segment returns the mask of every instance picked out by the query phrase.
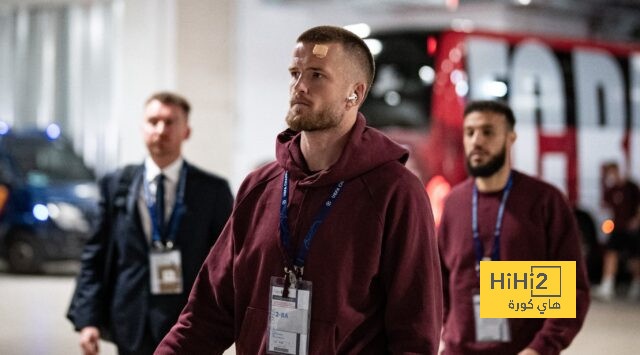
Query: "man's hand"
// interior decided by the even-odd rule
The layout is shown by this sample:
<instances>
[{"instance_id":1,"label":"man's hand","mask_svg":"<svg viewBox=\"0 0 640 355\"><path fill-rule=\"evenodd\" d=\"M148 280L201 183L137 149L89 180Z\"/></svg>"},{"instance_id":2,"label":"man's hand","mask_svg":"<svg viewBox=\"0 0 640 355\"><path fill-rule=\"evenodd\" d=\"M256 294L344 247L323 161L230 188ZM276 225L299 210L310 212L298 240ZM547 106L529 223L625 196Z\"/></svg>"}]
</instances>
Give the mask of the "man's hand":
<instances>
[{"instance_id":1,"label":"man's hand","mask_svg":"<svg viewBox=\"0 0 640 355\"><path fill-rule=\"evenodd\" d=\"M80 334L80 344L82 351L84 355L97 355L99 352L99 343L100 333L97 327L88 326L81 329Z\"/></svg>"},{"instance_id":2,"label":"man's hand","mask_svg":"<svg viewBox=\"0 0 640 355\"><path fill-rule=\"evenodd\" d=\"M519 352L518 355L541 355L536 350L529 348L525 348L525 349Z\"/></svg>"}]
</instances>

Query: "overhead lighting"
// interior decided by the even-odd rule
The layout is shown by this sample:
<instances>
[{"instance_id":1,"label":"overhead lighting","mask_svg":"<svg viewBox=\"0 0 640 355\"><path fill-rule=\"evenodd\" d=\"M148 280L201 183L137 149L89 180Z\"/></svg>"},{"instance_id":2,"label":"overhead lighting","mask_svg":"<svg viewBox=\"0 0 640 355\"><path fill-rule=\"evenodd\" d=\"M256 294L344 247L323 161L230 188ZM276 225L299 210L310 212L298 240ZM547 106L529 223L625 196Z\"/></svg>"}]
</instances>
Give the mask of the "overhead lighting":
<instances>
[{"instance_id":1,"label":"overhead lighting","mask_svg":"<svg viewBox=\"0 0 640 355\"><path fill-rule=\"evenodd\" d=\"M458 69L454 69L451 73L450 76L450 80L454 85L463 80L466 80L466 75L463 71Z\"/></svg>"},{"instance_id":2,"label":"overhead lighting","mask_svg":"<svg viewBox=\"0 0 640 355\"><path fill-rule=\"evenodd\" d=\"M8 133L10 128L9 129L9 125L5 122L1 120L0 121L0 135L4 135Z\"/></svg>"},{"instance_id":3,"label":"overhead lighting","mask_svg":"<svg viewBox=\"0 0 640 355\"><path fill-rule=\"evenodd\" d=\"M462 80L455 84L455 90L456 94L460 97L465 97L469 91L469 87L467 82L466 80Z\"/></svg>"},{"instance_id":4,"label":"overhead lighting","mask_svg":"<svg viewBox=\"0 0 640 355\"><path fill-rule=\"evenodd\" d=\"M425 85L430 85L434 82L435 76L435 72L433 68L429 66L425 65L426 66L422 66L419 70L419 76Z\"/></svg>"},{"instance_id":5,"label":"overhead lighting","mask_svg":"<svg viewBox=\"0 0 640 355\"><path fill-rule=\"evenodd\" d=\"M49 213L48 209L45 205L41 204L35 204L32 210L33 215L37 220L41 221L45 221L49 218Z\"/></svg>"},{"instance_id":6,"label":"overhead lighting","mask_svg":"<svg viewBox=\"0 0 640 355\"><path fill-rule=\"evenodd\" d=\"M388 91L384 96L384 101L390 106L395 106L399 105L401 101L401 97L399 93L396 91Z\"/></svg>"},{"instance_id":7,"label":"overhead lighting","mask_svg":"<svg viewBox=\"0 0 640 355\"><path fill-rule=\"evenodd\" d=\"M53 123L48 126L47 125L46 131L47 137L52 140L54 140L60 137L61 133L61 129L60 128L57 124Z\"/></svg>"},{"instance_id":8,"label":"overhead lighting","mask_svg":"<svg viewBox=\"0 0 640 355\"><path fill-rule=\"evenodd\" d=\"M505 83L501 81L489 81L483 84L483 91L487 96L494 97L502 97L506 96L508 89L506 83Z\"/></svg>"},{"instance_id":9,"label":"overhead lighting","mask_svg":"<svg viewBox=\"0 0 640 355\"><path fill-rule=\"evenodd\" d=\"M532 0L517 0L517 2L521 5L526 6L531 4Z\"/></svg>"},{"instance_id":10,"label":"overhead lighting","mask_svg":"<svg viewBox=\"0 0 640 355\"><path fill-rule=\"evenodd\" d=\"M364 39L364 41L373 56L377 55L382 51L383 47L382 42L376 39L371 38L369 39Z\"/></svg>"},{"instance_id":11,"label":"overhead lighting","mask_svg":"<svg viewBox=\"0 0 640 355\"><path fill-rule=\"evenodd\" d=\"M462 58L462 53L460 49L456 47L455 47L449 52L449 56L448 56L451 61L455 63L459 62Z\"/></svg>"},{"instance_id":12,"label":"overhead lighting","mask_svg":"<svg viewBox=\"0 0 640 355\"><path fill-rule=\"evenodd\" d=\"M344 26L345 29L352 32L361 38L365 38L369 36L371 31L370 30L370 26L364 23L357 23L359 24L355 24Z\"/></svg>"}]
</instances>

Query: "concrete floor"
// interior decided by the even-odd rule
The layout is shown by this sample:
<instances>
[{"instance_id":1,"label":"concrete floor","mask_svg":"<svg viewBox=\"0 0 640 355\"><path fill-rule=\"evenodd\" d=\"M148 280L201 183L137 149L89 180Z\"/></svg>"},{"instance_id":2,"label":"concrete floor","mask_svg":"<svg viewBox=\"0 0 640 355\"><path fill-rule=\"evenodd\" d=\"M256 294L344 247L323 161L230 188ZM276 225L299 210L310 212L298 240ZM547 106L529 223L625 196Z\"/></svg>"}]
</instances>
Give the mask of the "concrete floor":
<instances>
[{"instance_id":1,"label":"concrete floor","mask_svg":"<svg viewBox=\"0 0 640 355\"><path fill-rule=\"evenodd\" d=\"M58 355L81 354L79 343L79 337L66 317L67 310L75 285L75 276L78 270L78 263L53 263L46 266L46 275L40 276L15 275L6 273L6 264L0 259L0 355ZM104 355L117 355L116 347L110 343L101 341L100 348L100 353ZM232 346L224 355L232 355L236 352Z\"/></svg>"},{"instance_id":2,"label":"concrete floor","mask_svg":"<svg viewBox=\"0 0 640 355\"><path fill-rule=\"evenodd\" d=\"M19 276L2 273L3 265L0 263L0 355L39 355L43 354L56 355L80 354L77 335L68 321L64 317L74 286L75 265L60 265L51 267L47 276ZM575 355L582 354L602 354L615 355L638 354L640 347L640 303L630 303L621 301L605 304L594 301L590 310L584 327L572 344L563 354ZM115 348L111 344L103 343L101 347L101 353L107 355L116 354ZM234 354L233 348L224 354Z\"/></svg>"}]
</instances>

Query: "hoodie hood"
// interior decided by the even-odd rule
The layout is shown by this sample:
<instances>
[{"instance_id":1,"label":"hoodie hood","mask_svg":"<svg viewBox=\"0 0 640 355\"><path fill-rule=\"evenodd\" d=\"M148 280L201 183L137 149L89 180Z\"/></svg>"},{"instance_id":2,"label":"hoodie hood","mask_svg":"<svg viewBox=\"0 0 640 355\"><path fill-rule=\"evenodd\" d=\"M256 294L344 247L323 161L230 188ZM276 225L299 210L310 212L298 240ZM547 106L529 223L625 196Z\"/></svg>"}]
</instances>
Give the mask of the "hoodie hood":
<instances>
[{"instance_id":1,"label":"hoodie hood","mask_svg":"<svg viewBox=\"0 0 640 355\"><path fill-rule=\"evenodd\" d=\"M278 164L284 169L288 171L292 178L300 181L300 186L312 186L316 187L334 184L342 180L348 181L382 165L392 161L397 161L403 164L407 161L409 155L408 151L387 137L379 131L366 125L366 118L359 112L356 121L349 134L348 140L339 158L330 168L314 174L309 173L301 151L300 144L301 133L288 129L278 135L276 145L276 155Z\"/></svg>"}]
</instances>

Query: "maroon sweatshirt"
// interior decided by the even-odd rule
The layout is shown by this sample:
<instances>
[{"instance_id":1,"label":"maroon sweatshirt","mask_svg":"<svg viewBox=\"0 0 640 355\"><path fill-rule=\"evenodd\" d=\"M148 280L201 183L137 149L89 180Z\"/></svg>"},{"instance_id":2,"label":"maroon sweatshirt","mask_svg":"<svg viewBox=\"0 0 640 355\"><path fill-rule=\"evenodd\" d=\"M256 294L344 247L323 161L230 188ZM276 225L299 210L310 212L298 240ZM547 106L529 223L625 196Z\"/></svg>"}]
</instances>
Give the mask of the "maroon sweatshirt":
<instances>
[{"instance_id":1,"label":"maroon sweatshirt","mask_svg":"<svg viewBox=\"0 0 640 355\"><path fill-rule=\"evenodd\" d=\"M500 260L531 261L576 261L577 275L577 306L575 319L509 319L512 341L508 343L476 343L472 296L473 289L479 289L479 281L475 272L475 259L471 221L473 179L469 179L454 188L446 200L438 236L438 243L442 262L444 298L444 328L445 354L516 354L528 346L543 354L557 354L569 345L583 324L589 304L589 291L576 223L568 203L560 192L551 185L513 170L513 186L507 201L501 231ZM493 248L495 224L502 195L500 191L492 193L479 193L478 204L478 224L479 234L484 246L485 256L491 256Z\"/></svg>"},{"instance_id":2,"label":"maroon sweatshirt","mask_svg":"<svg viewBox=\"0 0 640 355\"><path fill-rule=\"evenodd\" d=\"M606 189L604 193L604 201L612 210L616 229L622 231L627 231L629 223L637 213L640 202L640 190L637 185L627 179L625 182L619 185Z\"/></svg>"},{"instance_id":3,"label":"maroon sweatshirt","mask_svg":"<svg viewBox=\"0 0 640 355\"><path fill-rule=\"evenodd\" d=\"M158 347L156 354L220 354L235 341L237 354L257 354L266 352L270 277L283 275L284 264L278 224L283 175L286 168L290 176L288 215L292 241L296 251L320 208L338 181L345 180L344 188L313 239L304 269L304 279L313 282L312 306L309 349L311 354L356 354L411 353L434 354L438 347L442 316L442 297L440 267L433 220L427 195L419 180L403 166L409 154L379 132L366 126L364 117L360 114L339 160L327 170L313 174L308 172L300 148L300 135L290 131L281 132L277 140L277 162L269 164L250 174L240 188L231 217L205 262L191 292L189 301L176 324Z\"/></svg>"}]
</instances>

